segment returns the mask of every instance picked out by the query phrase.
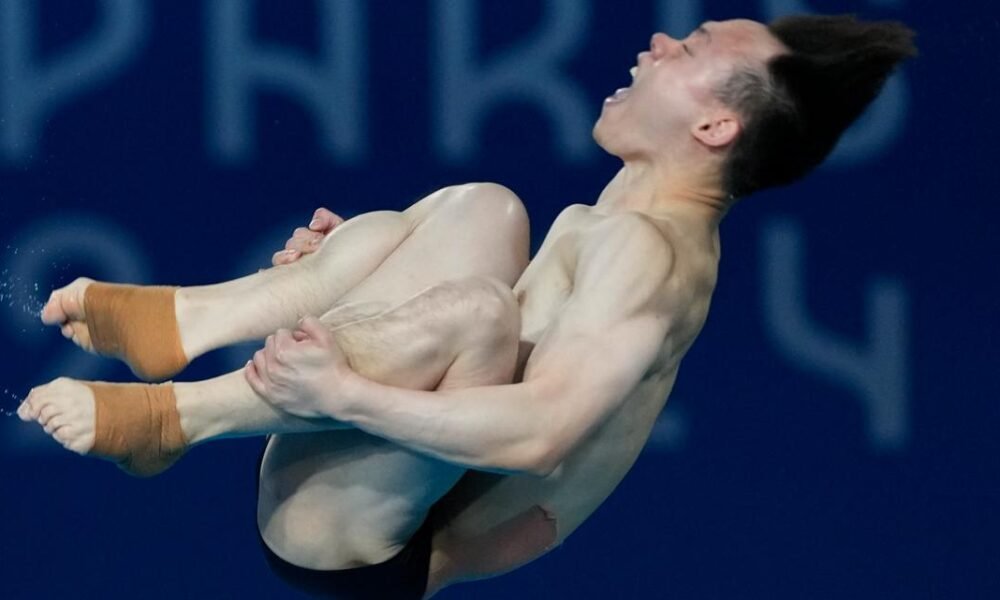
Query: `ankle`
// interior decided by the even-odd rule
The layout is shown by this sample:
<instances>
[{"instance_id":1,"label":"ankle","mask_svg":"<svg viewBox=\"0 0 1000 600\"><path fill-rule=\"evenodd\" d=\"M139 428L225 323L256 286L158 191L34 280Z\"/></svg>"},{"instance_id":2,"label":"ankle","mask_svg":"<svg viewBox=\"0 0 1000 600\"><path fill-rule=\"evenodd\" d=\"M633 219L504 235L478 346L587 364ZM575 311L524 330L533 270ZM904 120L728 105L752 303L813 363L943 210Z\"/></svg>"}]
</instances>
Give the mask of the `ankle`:
<instances>
[{"instance_id":1,"label":"ankle","mask_svg":"<svg viewBox=\"0 0 1000 600\"><path fill-rule=\"evenodd\" d=\"M192 288L178 288L175 297L175 314L177 322L181 346L186 356L191 360L215 348L214 327L220 322L211 309L213 304L202 294L192 292Z\"/></svg>"},{"instance_id":2,"label":"ankle","mask_svg":"<svg viewBox=\"0 0 1000 600\"><path fill-rule=\"evenodd\" d=\"M224 427L217 423L211 411L211 404L206 401L204 393L199 390L199 383L187 383L175 382L174 389L181 430L190 446L194 446L209 440L220 435L224 432Z\"/></svg>"}]
</instances>

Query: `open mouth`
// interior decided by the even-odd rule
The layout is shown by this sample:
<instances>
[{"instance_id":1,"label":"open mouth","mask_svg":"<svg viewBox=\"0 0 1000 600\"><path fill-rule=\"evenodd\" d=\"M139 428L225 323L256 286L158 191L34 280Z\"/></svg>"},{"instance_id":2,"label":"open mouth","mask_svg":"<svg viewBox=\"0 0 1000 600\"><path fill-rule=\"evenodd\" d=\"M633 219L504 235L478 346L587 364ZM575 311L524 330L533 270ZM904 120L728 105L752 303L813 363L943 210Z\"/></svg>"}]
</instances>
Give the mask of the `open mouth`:
<instances>
[{"instance_id":1,"label":"open mouth","mask_svg":"<svg viewBox=\"0 0 1000 600\"><path fill-rule=\"evenodd\" d=\"M619 89L612 95L605 100L605 104L613 104L625 101L629 96L631 92L631 87L625 87ZM638 67L633 67L630 71L631 79L632 77L633 83L638 72Z\"/></svg>"}]
</instances>

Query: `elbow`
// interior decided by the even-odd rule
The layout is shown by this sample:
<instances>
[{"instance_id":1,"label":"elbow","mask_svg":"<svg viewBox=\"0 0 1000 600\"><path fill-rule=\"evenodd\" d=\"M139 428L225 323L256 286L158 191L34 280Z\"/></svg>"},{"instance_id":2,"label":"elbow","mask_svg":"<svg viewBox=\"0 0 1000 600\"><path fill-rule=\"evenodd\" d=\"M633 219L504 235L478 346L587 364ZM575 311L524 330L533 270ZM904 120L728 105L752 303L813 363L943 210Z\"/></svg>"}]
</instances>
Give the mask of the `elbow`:
<instances>
[{"instance_id":1,"label":"elbow","mask_svg":"<svg viewBox=\"0 0 1000 600\"><path fill-rule=\"evenodd\" d=\"M545 478L551 476L556 470L561 463L557 461L541 461L534 463L524 470L524 473L539 478Z\"/></svg>"},{"instance_id":2,"label":"elbow","mask_svg":"<svg viewBox=\"0 0 1000 600\"><path fill-rule=\"evenodd\" d=\"M485 460L471 462L466 465L470 468L494 472L506 475L528 475L541 478L551 475L562 462L562 457L557 455L553 450L552 444L546 440L540 441L522 442L513 447L508 447Z\"/></svg>"},{"instance_id":3,"label":"elbow","mask_svg":"<svg viewBox=\"0 0 1000 600\"><path fill-rule=\"evenodd\" d=\"M541 478L547 477L553 474L562 463L565 458L565 452L563 452L553 443L549 439L537 442L532 449L527 455L522 465L522 471L526 474Z\"/></svg>"}]
</instances>

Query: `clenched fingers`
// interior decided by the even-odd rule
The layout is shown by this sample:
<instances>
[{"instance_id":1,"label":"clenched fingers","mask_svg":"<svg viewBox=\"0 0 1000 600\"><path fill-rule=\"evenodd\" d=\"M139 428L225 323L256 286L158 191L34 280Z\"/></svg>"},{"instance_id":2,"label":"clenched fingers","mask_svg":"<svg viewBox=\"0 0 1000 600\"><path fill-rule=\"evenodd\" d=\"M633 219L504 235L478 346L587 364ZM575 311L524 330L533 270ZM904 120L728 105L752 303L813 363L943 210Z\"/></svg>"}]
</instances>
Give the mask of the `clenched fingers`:
<instances>
[{"instance_id":1,"label":"clenched fingers","mask_svg":"<svg viewBox=\"0 0 1000 600\"><path fill-rule=\"evenodd\" d=\"M324 237L324 234L301 227L294 230L292 237L285 243L285 250L294 250L304 254L314 252L319 246Z\"/></svg>"},{"instance_id":2,"label":"clenched fingers","mask_svg":"<svg viewBox=\"0 0 1000 600\"><path fill-rule=\"evenodd\" d=\"M342 218L325 208L319 208L314 213L313 218L309 225L309 229L315 232L319 232L324 235L328 234L331 231L337 226L343 222Z\"/></svg>"}]
</instances>

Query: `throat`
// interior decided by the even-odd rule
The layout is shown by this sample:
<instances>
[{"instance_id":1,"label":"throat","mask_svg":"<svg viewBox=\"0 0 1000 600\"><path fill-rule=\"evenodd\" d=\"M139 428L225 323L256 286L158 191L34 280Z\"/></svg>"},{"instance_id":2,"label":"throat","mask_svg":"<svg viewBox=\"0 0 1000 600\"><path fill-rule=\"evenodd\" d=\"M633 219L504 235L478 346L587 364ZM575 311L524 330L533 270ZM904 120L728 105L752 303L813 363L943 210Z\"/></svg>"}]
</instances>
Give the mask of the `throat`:
<instances>
[{"instance_id":1,"label":"throat","mask_svg":"<svg viewBox=\"0 0 1000 600\"><path fill-rule=\"evenodd\" d=\"M729 207L719 191L694 184L665 165L638 164L626 163L626 165L607 186L600 196L594 208L602 215L630 211L642 213L651 217L680 217L687 216L715 225L721 222Z\"/></svg>"}]
</instances>

